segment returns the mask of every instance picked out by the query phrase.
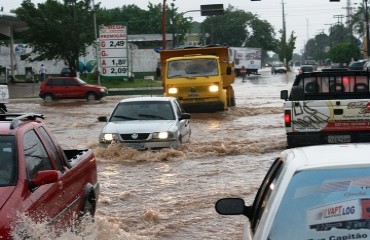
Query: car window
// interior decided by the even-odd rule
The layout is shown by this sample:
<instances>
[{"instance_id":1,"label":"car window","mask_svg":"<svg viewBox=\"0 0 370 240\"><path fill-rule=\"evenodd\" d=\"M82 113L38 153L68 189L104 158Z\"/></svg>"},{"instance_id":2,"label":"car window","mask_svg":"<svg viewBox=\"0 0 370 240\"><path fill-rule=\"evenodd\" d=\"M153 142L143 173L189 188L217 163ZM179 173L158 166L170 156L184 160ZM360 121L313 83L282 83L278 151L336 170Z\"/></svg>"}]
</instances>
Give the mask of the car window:
<instances>
[{"instance_id":1,"label":"car window","mask_svg":"<svg viewBox=\"0 0 370 240\"><path fill-rule=\"evenodd\" d=\"M302 78L298 86L302 88L307 98L311 94L315 94L315 98L320 96L325 97L325 96L329 97L333 94L343 93L344 94L353 94L360 93L369 92L369 80L367 76L362 76L358 75L352 76L338 76L332 75L334 76L311 76Z\"/></svg>"},{"instance_id":2,"label":"car window","mask_svg":"<svg viewBox=\"0 0 370 240\"><path fill-rule=\"evenodd\" d=\"M43 137L46 141L53 157L54 158L58 168L61 172L65 172L63 171L65 170L63 165L64 162L59 154L59 152L56 146L52 140L52 139L47 132L44 127L40 127L39 130Z\"/></svg>"},{"instance_id":3,"label":"car window","mask_svg":"<svg viewBox=\"0 0 370 240\"><path fill-rule=\"evenodd\" d=\"M339 236L351 236L355 235L365 239L369 239L370 215L370 167L360 167L347 169L343 168L333 169L309 170L298 172L292 178L285 193L272 224L272 228L269 234L269 239L279 240L292 239L344 239Z\"/></svg>"},{"instance_id":4,"label":"car window","mask_svg":"<svg viewBox=\"0 0 370 240\"><path fill-rule=\"evenodd\" d=\"M63 86L64 84L64 83L63 79L49 79L46 84L48 86Z\"/></svg>"},{"instance_id":5,"label":"car window","mask_svg":"<svg viewBox=\"0 0 370 240\"><path fill-rule=\"evenodd\" d=\"M29 180L33 180L36 176L37 172L43 170L50 170L52 169L49 157L48 158L47 152L45 148L34 130L31 130L24 135L23 143L24 149L23 148L26 164L27 172Z\"/></svg>"},{"instance_id":6,"label":"car window","mask_svg":"<svg viewBox=\"0 0 370 240\"><path fill-rule=\"evenodd\" d=\"M0 141L0 187L15 185L16 173L17 168L16 159L16 151L14 141L14 137L12 136L1 136Z\"/></svg>"},{"instance_id":7,"label":"car window","mask_svg":"<svg viewBox=\"0 0 370 240\"><path fill-rule=\"evenodd\" d=\"M73 79L65 79L64 82L65 82L65 86L74 86L78 85L76 81Z\"/></svg>"},{"instance_id":8,"label":"car window","mask_svg":"<svg viewBox=\"0 0 370 240\"><path fill-rule=\"evenodd\" d=\"M120 121L141 120L174 120L175 118L174 114L173 109L169 101L135 101L133 102L125 102L118 104L113 113L111 117L110 121Z\"/></svg>"},{"instance_id":9,"label":"car window","mask_svg":"<svg viewBox=\"0 0 370 240\"><path fill-rule=\"evenodd\" d=\"M258 225L261 217L263 213L268 202L272 192L275 188L273 187L275 182L279 177L283 167L283 161L279 158L274 161L274 162L271 166L266 174L262 183L256 195L253 205L253 215L251 223L251 228L253 233L254 232Z\"/></svg>"}]
</instances>

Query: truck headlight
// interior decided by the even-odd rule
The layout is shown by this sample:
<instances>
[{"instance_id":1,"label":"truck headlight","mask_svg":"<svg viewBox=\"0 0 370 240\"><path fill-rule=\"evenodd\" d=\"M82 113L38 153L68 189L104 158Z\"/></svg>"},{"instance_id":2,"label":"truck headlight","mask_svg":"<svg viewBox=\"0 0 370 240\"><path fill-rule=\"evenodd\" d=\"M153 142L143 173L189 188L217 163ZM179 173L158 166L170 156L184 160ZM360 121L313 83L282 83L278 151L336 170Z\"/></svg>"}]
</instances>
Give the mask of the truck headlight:
<instances>
[{"instance_id":1,"label":"truck headlight","mask_svg":"<svg viewBox=\"0 0 370 240\"><path fill-rule=\"evenodd\" d=\"M117 141L119 139L119 135L115 133L102 133L100 137L100 142L107 143L109 143Z\"/></svg>"},{"instance_id":2,"label":"truck headlight","mask_svg":"<svg viewBox=\"0 0 370 240\"><path fill-rule=\"evenodd\" d=\"M169 131L165 132L157 132L153 133L153 139L167 139L175 137L173 136L175 135L171 132L167 132Z\"/></svg>"},{"instance_id":3,"label":"truck headlight","mask_svg":"<svg viewBox=\"0 0 370 240\"><path fill-rule=\"evenodd\" d=\"M171 94L177 94L178 93L178 89L173 87L172 87L168 89L168 93Z\"/></svg>"},{"instance_id":4,"label":"truck headlight","mask_svg":"<svg viewBox=\"0 0 370 240\"><path fill-rule=\"evenodd\" d=\"M209 87L209 91L212 92L218 92L219 91L219 87L216 85L212 85Z\"/></svg>"}]
</instances>

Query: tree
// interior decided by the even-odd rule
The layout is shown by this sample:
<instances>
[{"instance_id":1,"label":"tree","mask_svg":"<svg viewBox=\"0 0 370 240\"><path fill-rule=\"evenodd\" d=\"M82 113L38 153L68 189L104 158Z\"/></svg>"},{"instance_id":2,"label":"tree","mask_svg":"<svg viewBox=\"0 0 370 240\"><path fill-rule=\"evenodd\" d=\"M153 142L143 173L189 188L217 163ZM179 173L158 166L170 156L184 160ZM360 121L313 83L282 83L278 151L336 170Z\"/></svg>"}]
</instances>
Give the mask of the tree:
<instances>
[{"instance_id":1,"label":"tree","mask_svg":"<svg viewBox=\"0 0 370 240\"><path fill-rule=\"evenodd\" d=\"M293 52L295 48L296 35L295 37L294 35L294 31L292 31L288 41L286 42L284 41L283 32L281 29L282 39L278 42L277 46L276 53L278 53L280 62L281 61L284 61L284 56L286 59L286 63L287 63L292 60L293 56Z\"/></svg>"},{"instance_id":2,"label":"tree","mask_svg":"<svg viewBox=\"0 0 370 240\"><path fill-rule=\"evenodd\" d=\"M249 12L237 9L230 5L224 10L224 15L212 16L207 17L201 24L203 35L208 35L209 36L206 40L206 44L226 44L230 46L239 47L243 46L250 47L262 48L263 59L267 57L267 51L271 51L275 50L277 41L274 38L275 34L274 29L271 24L266 21L258 19L257 16Z\"/></svg>"},{"instance_id":3,"label":"tree","mask_svg":"<svg viewBox=\"0 0 370 240\"><path fill-rule=\"evenodd\" d=\"M90 0L64 0L64 3L61 3L56 0L47 0L43 3L38 4L37 7L29 0L24 0L19 8L15 10L17 17L27 23L28 28L20 34L23 41L32 44L32 52L24 56L27 60L32 62L37 61L59 59L63 59L74 74L78 71L78 58L86 54L86 46L91 45L94 40L93 14L90 8Z\"/></svg>"},{"instance_id":4,"label":"tree","mask_svg":"<svg viewBox=\"0 0 370 240\"><path fill-rule=\"evenodd\" d=\"M97 20L98 24L110 25L115 22L124 22L128 27L128 34L162 34L162 5L149 3L148 6L148 10L141 9L134 4L125 5L120 8L108 9L101 9L97 13ZM185 36L191 29L191 19L185 17L180 13L177 12L177 8L171 9L166 5L166 33L173 33L177 35L177 42L182 42ZM149 47L152 43L147 43Z\"/></svg>"},{"instance_id":5,"label":"tree","mask_svg":"<svg viewBox=\"0 0 370 240\"><path fill-rule=\"evenodd\" d=\"M354 56L356 60L357 59L359 58L361 54L359 49L356 45L349 43L341 43L331 48L329 52L329 55L333 62L340 63L344 63L348 64L351 60L351 56Z\"/></svg>"}]
</instances>

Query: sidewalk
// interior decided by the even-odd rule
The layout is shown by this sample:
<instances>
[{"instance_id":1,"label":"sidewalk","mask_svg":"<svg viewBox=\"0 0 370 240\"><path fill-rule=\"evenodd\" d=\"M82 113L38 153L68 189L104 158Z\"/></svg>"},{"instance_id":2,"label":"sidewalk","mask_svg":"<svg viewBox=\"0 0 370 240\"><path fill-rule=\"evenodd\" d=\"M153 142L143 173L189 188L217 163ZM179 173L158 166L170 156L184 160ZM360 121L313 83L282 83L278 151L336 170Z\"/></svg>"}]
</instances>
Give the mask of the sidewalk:
<instances>
[{"instance_id":1,"label":"sidewalk","mask_svg":"<svg viewBox=\"0 0 370 240\"><path fill-rule=\"evenodd\" d=\"M9 93L9 99L24 98L39 98L39 93L40 83L17 83L13 84L9 83L8 85ZM112 88L108 89L108 96L121 95L162 95L163 93L163 88L161 87L146 87L144 88Z\"/></svg>"}]
</instances>

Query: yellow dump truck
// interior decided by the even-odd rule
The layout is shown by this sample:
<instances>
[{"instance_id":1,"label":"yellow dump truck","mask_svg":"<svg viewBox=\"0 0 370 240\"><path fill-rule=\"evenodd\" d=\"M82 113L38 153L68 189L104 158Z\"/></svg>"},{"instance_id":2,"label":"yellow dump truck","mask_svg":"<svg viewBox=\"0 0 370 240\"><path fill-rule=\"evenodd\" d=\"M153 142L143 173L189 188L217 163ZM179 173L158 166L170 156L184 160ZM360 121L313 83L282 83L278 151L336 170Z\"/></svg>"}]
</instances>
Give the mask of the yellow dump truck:
<instances>
[{"instance_id":1,"label":"yellow dump truck","mask_svg":"<svg viewBox=\"0 0 370 240\"><path fill-rule=\"evenodd\" d=\"M232 84L235 78L235 74L232 70L233 66L233 62L229 60L229 48L224 46L214 46L210 47L193 47L177 49L160 50L160 66L157 70L157 76L160 76L163 83L164 95L176 97L185 109L190 112L217 111L227 110L229 106L235 106L235 98Z\"/></svg>"}]
</instances>

